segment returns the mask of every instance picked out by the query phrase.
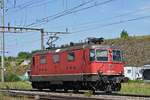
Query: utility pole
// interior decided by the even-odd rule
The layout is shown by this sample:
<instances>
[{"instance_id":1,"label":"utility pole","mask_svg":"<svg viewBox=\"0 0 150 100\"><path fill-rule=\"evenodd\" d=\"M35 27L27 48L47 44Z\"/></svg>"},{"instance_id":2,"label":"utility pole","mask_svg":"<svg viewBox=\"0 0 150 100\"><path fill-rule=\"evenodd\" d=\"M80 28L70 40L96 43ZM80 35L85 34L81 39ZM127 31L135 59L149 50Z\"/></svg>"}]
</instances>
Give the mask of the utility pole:
<instances>
[{"instance_id":1,"label":"utility pole","mask_svg":"<svg viewBox=\"0 0 150 100\"><path fill-rule=\"evenodd\" d=\"M4 41L4 31L3 33L4 29L4 28L2 28L1 36L2 37L1 40L1 81L4 82L5 82L4 77L4 73L5 65L4 62L5 64L4 56L5 58L4 52L5 54ZM4 26L4 0L1 0L1 21L2 27Z\"/></svg>"},{"instance_id":2,"label":"utility pole","mask_svg":"<svg viewBox=\"0 0 150 100\"><path fill-rule=\"evenodd\" d=\"M41 29L41 50L44 50L44 29Z\"/></svg>"}]
</instances>

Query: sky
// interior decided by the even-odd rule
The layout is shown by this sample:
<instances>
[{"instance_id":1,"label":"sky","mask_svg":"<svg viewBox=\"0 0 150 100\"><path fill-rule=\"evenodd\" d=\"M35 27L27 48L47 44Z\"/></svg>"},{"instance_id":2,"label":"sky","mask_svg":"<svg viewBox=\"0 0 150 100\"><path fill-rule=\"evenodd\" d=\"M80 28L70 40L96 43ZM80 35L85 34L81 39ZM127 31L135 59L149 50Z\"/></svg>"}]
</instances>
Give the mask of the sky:
<instances>
[{"instance_id":1,"label":"sky","mask_svg":"<svg viewBox=\"0 0 150 100\"><path fill-rule=\"evenodd\" d=\"M128 32L129 36L137 36L150 35L150 0L5 0L5 25L7 27L9 22L10 26L17 27L39 28L43 28L45 32L65 32L67 27L70 34L64 35L57 35L61 38L54 43L58 46L72 42L79 42L80 40L84 40L90 37L102 37L105 39L119 38L122 30L124 29ZM41 48L41 34L37 30L33 32L29 32L21 34L11 33L5 33L5 51L9 53L5 53L5 57L12 56L17 56L18 53L22 51L29 52L36 50ZM45 33L44 39L44 43L45 47L48 47L47 43L48 37ZM0 38L1 40L1 33ZM1 49L1 44L0 47Z\"/></svg>"}]
</instances>

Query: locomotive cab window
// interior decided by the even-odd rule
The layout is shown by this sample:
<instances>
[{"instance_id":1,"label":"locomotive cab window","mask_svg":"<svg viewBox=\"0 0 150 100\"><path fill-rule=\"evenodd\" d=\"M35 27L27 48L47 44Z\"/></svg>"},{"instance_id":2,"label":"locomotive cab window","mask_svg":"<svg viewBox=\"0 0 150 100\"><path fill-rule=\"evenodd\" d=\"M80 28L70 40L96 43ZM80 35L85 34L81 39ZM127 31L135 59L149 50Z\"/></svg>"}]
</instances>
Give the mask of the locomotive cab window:
<instances>
[{"instance_id":1,"label":"locomotive cab window","mask_svg":"<svg viewBox=\"0 0 150 100\"><path fill-rule=\"evenodd\" d=\"M68 61L74 61L75 59L75 53L73 52L69 53L68 54Z\"/></svg>"},{"instance_id":2,"label":"locomotive cab window","mask_svg":"<svg viewBox=\"0 0 150 100\"><path fill-rule=\"evenodd\" d=\"M54 54L56 55L53 55L53 63L57 63L60 62L60 56L58 54Z\"/></svg>"},{"instance_id":3,"label":"locomotive cab window","mask_svg":"<svg viewBox=\"0 0 150 100\"><path fill-rule=\"evenodd\" d=\"M32 60L32 66L35 66L35 57L33 57Z\"/></svg>"},{"instance_id":4,"label":"locomotive cab window","mask_svg":"<svg viewBox=\"0 0 150 100\"><path fill-rule=\"evenodd\" d=\"M46 56L41 56L40 59L40 64L46 64Z\"/></svg>"},{"instance_id":5,"label":"locomotive cab window","mask_svg":"<svg viewBox=\"0 0 150 100\"><path fill-rule=\"evenodd\" d=\"M90 61L95 61L95 51L96 50L92 49L90 51Z\"/></svg>"},{"instance_id":6,"label":"locomotive cab window","mask_svg":"<svg viewBox=\"0 0 150 100\"><path fill-rule=\"evenodd\" d=\"M108 50L104 49L97 49L96 52L96 61L108 61Z\"/></svg>"},{"instance_id":7,"label":"locomotive cab window","mask_svg":"<svg viewBox=\"0 0 150 100\"><path fill-rule=\"evenodd\" d=\"M122 61L122 54L120 50L112 50L113 60L113 61L120 62Z\"/></svg>"}]
</instances>

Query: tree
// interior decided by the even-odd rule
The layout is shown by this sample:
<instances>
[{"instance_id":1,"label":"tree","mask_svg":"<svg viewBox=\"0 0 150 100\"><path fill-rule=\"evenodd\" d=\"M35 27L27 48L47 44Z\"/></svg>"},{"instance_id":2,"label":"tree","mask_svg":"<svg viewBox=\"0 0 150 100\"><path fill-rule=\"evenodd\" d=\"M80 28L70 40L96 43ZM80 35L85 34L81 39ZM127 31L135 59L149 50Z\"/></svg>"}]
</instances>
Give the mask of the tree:
<instances>
[{"instance_id":1,"label":"tree","mask_svg":"<svg viewBox=\"0 0 150 100\"><path fill-rule=\"evenodd\" d=\"M15 61L16 58L11 56L10 56L6 59L9 61Z\"/></svg>"},{"instance_id":2,"label":"tree","mask_svg":"<svg viewBox=\"0 0 150 100\"><path fill-rule=\"evenodd\" d=\"M40 50L35 50L31 52L31 56L36 53L42 51Z\"/></svg>"},{"instance_id":3,"label":"tree","mask_svg":"<svg viewBox=\"0 0 150 100\"><path fill-rule=\"evenodd\" d=\"M21 58L30 59L30 53L28 52L19 52L18 57Z\"/></svg>"},{"instance_id":4,"label":"tree","mask_svg":"<svg viewBox=\"0 0 150 100\"><path fill-rule=\"evenodd\" d=\"M128 35L127 31L123 29L121 33L121 38L127 38L128 36Z\"/></svg>"},{"instance_id":5,"label":"tree","mask_svg":"<svg viewBox=\"0 0 150 100\"><path fill-rule=\"evenodd\" d=\"M10 72L11 73L7 73L5 76L5 81L8 82L14 82L21 81L21 79L15 74Z\"/></svg>"}]
</instances>

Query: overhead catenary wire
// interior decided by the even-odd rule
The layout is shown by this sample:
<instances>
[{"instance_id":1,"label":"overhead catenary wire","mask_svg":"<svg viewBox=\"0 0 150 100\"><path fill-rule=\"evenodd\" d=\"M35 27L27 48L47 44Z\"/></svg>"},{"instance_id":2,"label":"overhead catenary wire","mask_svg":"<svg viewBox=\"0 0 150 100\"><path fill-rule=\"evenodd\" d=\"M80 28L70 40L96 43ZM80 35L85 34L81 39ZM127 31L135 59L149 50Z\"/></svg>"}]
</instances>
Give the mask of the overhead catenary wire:
<instances>
[{"instance_id":1,"label":"overhead catenary wire","mask_svg":"<svg viewBox=\"0 0 150 100\"><path fill-rule=\"evenodd\" d=\"M123 14L112 17L108 18L105 19L108 19L115 18L125 16L129 14L131 14L141 11L145 10L150 9L150 8L143 8L145 9L141 9L139 10L133 11ZM83 25L81 24L79 25L75 25L78 26ZM83 23L86 24L88 23ZM98 22L97 20L96 22Z\"/></svg>"},{"instance_id":2,"label":"overhead catenary wire","mask_svg":"<svg viewBox=\"0 0 150 100\"><path fill-rule=\"evenodd\" d=\"M80 4L74 7L61 12L57 13L53 15L51 15L49 16L36 21L37 22L30 23L32 24L27 25L27 27L32 26L36 24L41 23L46 20L50 18L53 18L67 13L79 8L85 5L94 1L95 0L88 0L88 1Z\"/></svg>"},{"instance_id":3,"label":"overhead catenary wire","mask_svg":"<svg viewBox=\"0 0 150 100\"><path fill-rule=\"evenodd\" d=\"M34 4L44 1L42 0L31 0L29 1L24 3L16 6L16 7L13 8L15 9L19 8L17 9L23 9ZM12 9L12 8L11 7L11 9Z\"/></svg>"},{"instance_id":4,"label":"overhead catenary wire","mask_svg":"<svg viewBox=\"0 0 150 100\"><path fill-rule=\"evenodd\" d=\"M144 8L132 11L127 12L119 15L111 16L109 17L96 20L83 23L81 23L73 25L67 25L72 28L77 27L79 28L77 29L81 28L81 26L86 28L88 26L86 25L91 25L97 23L99 23L100 20L101 22L104 21L108 20L106 21L111 20L118 18L127 16L141 12L145 11L150 9L150 7L146 7L148 8ZM66 25L61 25L63 26L57 26L59 27L56 26L55 28L60 28L58 27L64 28L62 27ZM97 19L96 17L95 19Z\"/></svg>"},{"instance_id":5,"label":"overhead catenary wire","mask_svg":"<svg viewBox=\"0 0 150 100\"><path fill-rule=\"evenodd\" d=\"M26 8L32 8L33 7L44 5L45 3L49 3L55 0L50 0L49 2L48 0L31 0L27 2L15 6L15 7L10 7L10 8L8 8L9 11L17 12L22 10ZM45 2L45 1L48 1L48 2ZM44 2L44 3L43 2ZM37 5L38 4L38 5Z\"/></svg>"},{"instance_id":6,"label":"overhead catenary wire","mask_svg":"<svg viewBox=\"0 0 150 100\"><path fill-rule=\"evenodd\" d=\"M51 3L53 1L57 1L55 0L41 0L37 1L33 2L35 3L31 3L21 7L18 8L20 9L21 8L22 9L27 8L38 7L42 5L45 5L47 3ZM46 1L48 2L45 2ZM38 4L38 5L37 6L37 4Z\"/></svg>"},{"instance_id":7,"label":"overhead catenary wire","mask_svg":"<svg viewBox=\"0 0 150 100\"><path fill-rule=\"evenodd\" d=\"M120 24L133 21L139 20L146 19L150 18L150 15L146 16L144 16L130 19L124 20L119 21L110 23L97 26L93 28L90 28L82 30L71 32L72 33L76 33L83 32L96 29L99 28L108 27L108 26Z\"/></svg>"},{"instance_id":8,"label":"overhead catenary wire","mask_svg":"<svg viewBox=\"0 0 150 100\"><path fill-rule=\"evenodd\" d=\"M103 5L113 1L116 1L114 0L108 0L103 2L97 3L95 3L91 6L86 7L78 9L76 9L87 4L91 2L91 0L86 2L85 2L73 8L69 9L66 11L61 12L54 15L49 16L41 19L26 26L37 26L42 24L47 23L52 20L54 20L63 16L67 15L81 11L91 8L97 6Z\"/></svg>"},{"instance_id":9,"label":"overhead catenary wire","mask_svg":"<svg viewBox=\"0 0 150 100\"><path fill-rule=\"evenodd\" d=\"M52 0L38 4L28 7L29 8L39 7L44 6L57 0ZM45 1L46 1L47 0L45 0Z\"/></svg>"},{"instance_id":10,"label":"overhead catenary wire","mask_svg":"<svg viewBox=\"0 0 150 100\"><path fill-rule=\"evenodd\" d=\"M34 4L34 2L37 3L36 0L30 0L30 1L17 5L14 6L7 9L11 10L24 8L30 5Z\"/></svg>"}]
</instances>

